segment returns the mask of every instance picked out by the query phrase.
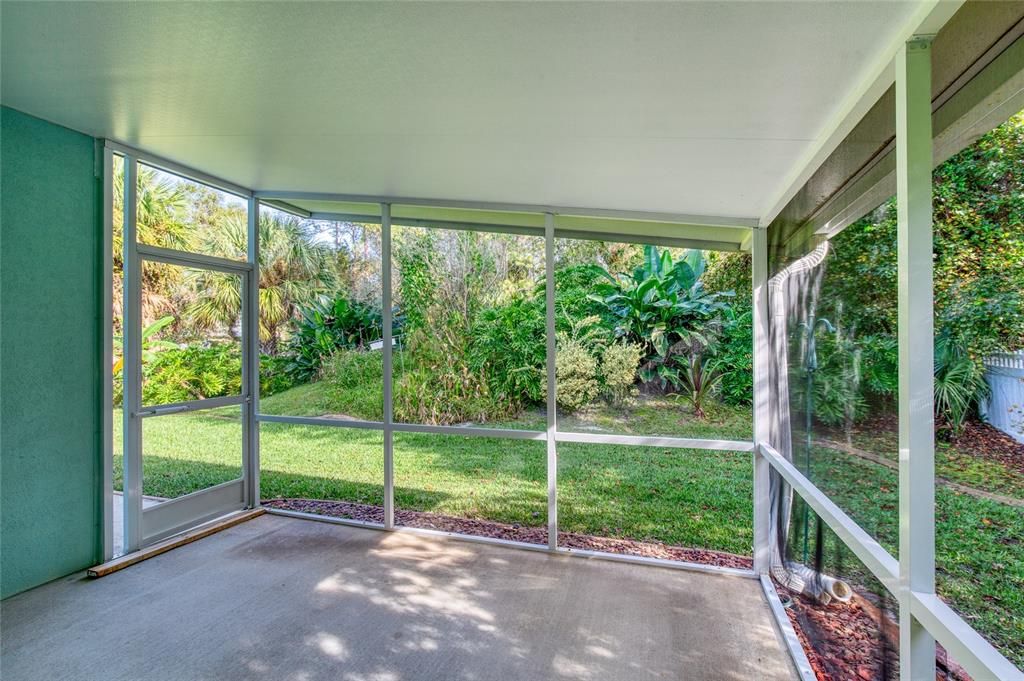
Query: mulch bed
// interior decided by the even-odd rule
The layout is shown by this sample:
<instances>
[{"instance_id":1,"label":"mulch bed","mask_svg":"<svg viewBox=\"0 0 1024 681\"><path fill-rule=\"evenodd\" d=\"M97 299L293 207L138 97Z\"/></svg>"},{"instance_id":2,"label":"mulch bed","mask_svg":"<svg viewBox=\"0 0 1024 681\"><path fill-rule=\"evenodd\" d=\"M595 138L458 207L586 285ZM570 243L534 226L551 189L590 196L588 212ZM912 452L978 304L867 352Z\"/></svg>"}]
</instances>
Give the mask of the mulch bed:
<instances>
[{"instance_id":1,"label":"mulch bed","mask_svg":"<svg viewBox=\"0 0 1024 681\"><path fill-rule=\"evenodd\" d=\"M965 423L961 433L951 441L960 451L999 463L1024 474L1024 445L991 425L977 421L970 420Z\"/></svg>"},{"instance_id":2,"label":"mulch bed","mask_svg":"<svg viewBox=\"0 0 1024 681\"><path fill-rule=\"evenodd\" d=\"M833 602L826 607L777 585L779 596L792 602L787 612L819 681L872 681L898 677L898 626L893 615L873 602L873 595L857 595L847 604ZM601 537L559 531L559 545L563 547L696 563L731 568L752 569L752 558L729 553L671 546L656 542ZM458 518L427 512L395 510L395 521L397 525L543 545L547 544L547 528ZM341 501L278 498L261 501L267 507L382 524L384 515L382 507ZM971 681L969 676L937 646L938 681ZM890 640L888 662L882 663L885 649L879 634L880 622Z\"/></svg>"},{"instance_id":3,"label":"mulch bed","mask_svg":"<svg viewBox=\"0 0 1024 681\"><path fill-rule=\"evenodd\" d=\"M729 553L671 546L656 542L601 537L559 531L559 546L563 547L670 560L733 568L752 569L752 558ZM397 525L543 545L547 544L548 536L546 527L525 526L488 521L457 518L433 513L403 510L395 510L395 521ZM376 506L346 502L303 499L269 499L261 502L264 506L320 515L383 524L383 508Z\"/></svg>"},{"instance_id":4,"label":"mulch bed","mask_svg":"<svg viewBox=\"0 0 1024 681\"><path fill-rule=\"evenodd\" d=\"M899 630L895 615L877 604L873 596L867 597L857 593L849 603L833 602L826 606L776 585L781 598L792 601L787 612L818 681L836 681L859 680L868 681L897 679L899 666L898 654ZM936 645L936 680L941 681L971 681L969 675L947 655L942 646ZM885 632L886 640L879 633L883 628Z\"/></svg>"}]
</instances>

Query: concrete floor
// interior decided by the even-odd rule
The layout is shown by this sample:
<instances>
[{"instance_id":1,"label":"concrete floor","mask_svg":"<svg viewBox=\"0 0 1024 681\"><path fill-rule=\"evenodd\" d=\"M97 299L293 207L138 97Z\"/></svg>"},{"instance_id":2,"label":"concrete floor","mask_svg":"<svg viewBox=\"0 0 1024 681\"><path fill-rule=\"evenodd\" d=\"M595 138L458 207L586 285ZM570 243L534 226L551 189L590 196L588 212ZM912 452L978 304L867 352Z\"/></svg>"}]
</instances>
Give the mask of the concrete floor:
<instances>
[{"instance_id":1,"label":"concrete floor","mask_svg":"<svg viewBox=\"0 0 1024 681\"><path fill-rule=\"evenodd\" d=\"M737 680L792 678L791 666L777 636L764 598L755 580L568 557L398 533L389 533L266 515L96 581L74 575L3 601L1 667L5 681L253 679L309 681L446 681L710 679Z\"/></svg>"}]
</instances>

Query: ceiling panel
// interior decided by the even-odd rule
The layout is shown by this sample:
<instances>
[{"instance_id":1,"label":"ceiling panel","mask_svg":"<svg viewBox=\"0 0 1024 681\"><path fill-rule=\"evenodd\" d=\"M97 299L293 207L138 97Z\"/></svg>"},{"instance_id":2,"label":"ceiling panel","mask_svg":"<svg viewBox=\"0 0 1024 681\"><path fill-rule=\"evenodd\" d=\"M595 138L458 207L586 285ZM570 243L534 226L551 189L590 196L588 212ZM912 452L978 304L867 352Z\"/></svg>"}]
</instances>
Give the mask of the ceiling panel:
<instances>
[{"instance_id":1,"label":"ceiling panel","mask_svg":"<svg viewBox=\"0 0 1024 681\"><path fill-rule=\"evenodd\" d=\"M110 137L251 188L539 204L757 218L778 191L783 178L825 126L841 95L861 80L873 54L890 43L917 5L909 2L531 3L28 3L2 2L2 103L97 136Z\"/></svg>"}]
</instances>

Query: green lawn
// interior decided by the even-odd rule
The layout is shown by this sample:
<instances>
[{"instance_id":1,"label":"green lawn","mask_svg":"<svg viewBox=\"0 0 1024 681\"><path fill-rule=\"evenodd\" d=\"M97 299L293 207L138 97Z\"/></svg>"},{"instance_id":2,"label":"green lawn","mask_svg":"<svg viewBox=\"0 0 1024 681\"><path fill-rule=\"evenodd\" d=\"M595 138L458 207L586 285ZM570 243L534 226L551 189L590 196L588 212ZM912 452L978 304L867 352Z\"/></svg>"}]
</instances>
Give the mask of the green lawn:
<instances>
[{"instance_id":1,"label":"green lawn","mask_svg":"<svg viewBox=\"0 0 1024 681\"><path fill-rule=\"evenodd\" d=\"M992 460L975 455L969 443L940 441L936 441L935 460L935 470L938 477L982 490L1018 498L1024 498L1024 473ZM899 446L896 420L881 421L873 430L851 429L849 444L897 464ZM845 441L844 434L827 433L834 440Z\"/></svg>"},{"instance_id":2,"label":"green lawn","mask_svg":"<svg viewBox=\"0 0 1024 681\"><path fill-rule=\"evenodd\" d=\"M747 555L751 552L751 462L749 454L586 444L560 444L558 469L559 523L561 530L607 536L657 540L676 545L722 550ZM546 456L543 442L438 435L395 433L395 498L397 508L536 526L546 524ZM939 593L1019 665L1024 658L1024 513L1018 508L937 488L936 543ZM266 423L261 425L261 494L263 498L297 497L345 500L382 505L383 451L382 433L364 430ZM240 425L236 408L146 420L143 493L170 498L240 476ZM813 451L812 476L816 483L895 556L898 551L897 472L821 446ZM598 409L559 420L562 429L748 439L750 411L714 406L707 421L694 421L680 402L666 398L644 401L625 410ZM943 476L982 481L994 491L1019 492L1015 479L946 446L937 457ZM316 386L303 386L262 400L265 412L297 414L323 413L323 398ZM872 580L849 553L839 567L830 548L826 561L842 575L865 586ZM544 415L530 410L514 421L488 424L497 427L543 429Z\"/></svg>"},{"instance_id":3,"label":"green lawn","mask_svg":"<svg viewBox=\"0 0 1024 681\"><path fill-rule=\"evenodd\" d=\"M1024 664L1024 544L1024 509L963 494L941 486L936 486L936 550L937 590L954 608L1018 665ZM811 471L814 482L860 525L898 558L898 472L828 448L818 447L813 451ZM871 583L867 570L846 550L842 566L837 565L833 545L826 552L826 566L863 586Z\"/></svg>"},{"instance_id":4,"label":"green lawn","mask_svg":"<svg viewBox=\"0 0 1024 681\"><path fill-rule=\"evenodd\" d=\"M749 454L622 446L564 444L559 447L560 528L567 531L662 541L673 544L751 554L751 460ZM425 434L395 433L395 499L398 509L426 511L468 518L541 526L546 524L546 449L543 442ZM336 499L382 505L383 461L382 433L367 430L268 423L261 424L261 496ZM143 493L171 498L240 476L240 425L234 413L220 410L146 420ZM543 428L543 417L529 412L516 422L491 424L499 427ZM743 409L722 418L722 422L742 429ZM295 395L286 393L265 400L295 400ZM120 486L120 461L115 462L115 485Z\"/></svg>"}]
</instances>

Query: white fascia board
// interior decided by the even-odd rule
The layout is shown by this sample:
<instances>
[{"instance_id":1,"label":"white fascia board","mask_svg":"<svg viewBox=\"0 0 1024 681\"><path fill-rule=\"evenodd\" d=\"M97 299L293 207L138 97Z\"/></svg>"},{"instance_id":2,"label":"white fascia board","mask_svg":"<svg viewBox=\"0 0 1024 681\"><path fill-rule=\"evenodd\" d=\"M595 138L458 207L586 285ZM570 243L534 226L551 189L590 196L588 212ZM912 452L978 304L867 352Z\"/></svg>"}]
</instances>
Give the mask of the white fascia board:
<instances>
[{"instance_id":1,"label":"white fascia board","mask_svg":"<svg viewBox=\"0 0 1024 681\"><path fill-rule=\"evenodd\" d=\"M521 214L543 215L549 213L557 216L675 224L706 227L747 229L758 226L758 217L678 214L656 212L556 206L540 204L498 203L494 202L388 196L377 196L261 189L253 192L254 196L262 200L269 199L284 200L310 211L309 202L355 204L385 203L393 206L397 214L404 213L404 217L418 217L417 211L405 209L413 207L515 214L514 221L523 219Z\"/></svg>"},{"instance_id":2,"label":"white fascia board","mask_svg":"<svg viewBox=\"0 0 1024 681\"><path fill-rule=\"evenodd\" d=\"M857 85L849 91L813 143L794 165L760 219L760 225L765 228L778 216L789 202L853 129L876 102L895 81L894 60L900 48L915 35L935 35L963 4L965 0L924 0L887 49L881 51L865 70Z\"/></svg>"}]
</instances>

